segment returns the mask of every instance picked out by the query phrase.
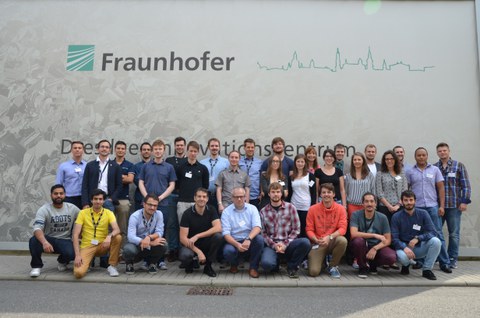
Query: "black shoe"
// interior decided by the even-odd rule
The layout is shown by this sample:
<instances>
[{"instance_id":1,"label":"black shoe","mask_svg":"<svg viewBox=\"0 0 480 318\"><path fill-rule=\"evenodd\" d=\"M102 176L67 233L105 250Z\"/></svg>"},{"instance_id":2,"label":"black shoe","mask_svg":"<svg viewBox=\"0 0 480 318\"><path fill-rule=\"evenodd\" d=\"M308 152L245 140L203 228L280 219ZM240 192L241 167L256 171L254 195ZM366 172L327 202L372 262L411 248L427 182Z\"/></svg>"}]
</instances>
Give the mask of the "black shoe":
<instances>
[{"instance_id":1,"label":"black shoe","mask_svg":"<svg viewBox=\"0 0 480 318\"><path fill-rule=\"evenodd\" d=\"M193 260L193 268L195 269L199 269L200 267L199 262L197 257L196 256Z\"/></svg>"},{"instance_id":2,"label":"black shoe","mask_svg":"<svg viewBox=\"0 0 480 318\"><path fill-rule=\"evenodd\" d=\"M157 273L158 271L157 266L154 264L150 264L148 269L148 273L153 275Z\"/></svg>"},{"instance_id":3,"label":"black shoe","mask_svg":"<svg viewBox=\"0 0 480 318\"><path fill-rule=\"evenodd\" d=\"M300 278L299 277L297 270L293 269L291 269L287 270L287 271L289 278L296 279Z\"/></svg>"},{"instance_id":4,"label":"black shoe","mask_svg":"<svg viewBox=\"0 0 480 318\"><path fill-rule=\"evenodd\" d=\"M134 269L134 265L132 264L126 264L126 273L127 275L131 275L135 273Z\"/></svg>"},{"instance_id":5,"label":"black shoe","mask_svg":"<svg viewBox=\"0 0 480 318\"><path fill-rule=\"evenodd\" d=\"M452 270L449 266L445 265L444 266L440 266L440 269L444 272L449 274L452 273Z\"/></svg>"},{"instance_id":6,"label":"black shoe","mask_svg":"<svg viewBox=\"0 0 480 318\"><path fill-rule=\"evenodd\" d=\"M370 267L368 271L369 273L373 275L377 275L378 273L378 271L376 267Z\"/></svg>"},{"instance_id":7,"label":"black shoe","mask_svg":"<svg viewBox=\"0 0 480 318\"><path fill-rule=\"evenodd\" d=\"M417 261L416 263L412 265L412 269L420 269L424 266L423 265L422 263Z\"/></svg>"},{"instance_id":8,"label":"black shoe","mask_svg":"<svg viewBox=\"0 0 480 318\"><path fill-rule=\"evenodd\" d=\"M193 267L191 266L185 266L185 273L189 274L192 273L193 273Z\"/></svg>"},{"instance_id":9,"label":"black shoe","mask_svg":"<svg viewBox=\"0 0 480 318\"><path fill-rule=\"evenodd\" d=\"M211 266L211 264L210 266L209 264L204 266L203 273L209 276L210 277L216 277L217 275L216 273Z\"/></svg>"},{"instance_id":10,"label":"black shoe","mask_svg":"<svg viewBox=\"0 0 480 318\"><path fill-rule=\"evenodd\" d=\"M364 279L368 278L368 270L366 268L362 268L360 269L359 270L358 277Z\"/></svg>"},{"instance_id":11,"label":"black shoe","mask_svg":"<svg viewBox=\"0 0 480 318\"><path fill-rule=\"evenodd\" d=\"M403 275L409 275L410 271L409 270L409 266L402 266L400 274L401 273Z\"/></svg>"},{"instance_id":12,"label":"black shoe","mask_svg":"<svg viewBox=\"0 0 480 318\"><path fill-rule=\"evenodd\" d=\"M437 280L437 279L434 273L430 270L424 270L422 273L422 275L423 277L428 279L431 280Z\"/></svg>"}]
</instances>

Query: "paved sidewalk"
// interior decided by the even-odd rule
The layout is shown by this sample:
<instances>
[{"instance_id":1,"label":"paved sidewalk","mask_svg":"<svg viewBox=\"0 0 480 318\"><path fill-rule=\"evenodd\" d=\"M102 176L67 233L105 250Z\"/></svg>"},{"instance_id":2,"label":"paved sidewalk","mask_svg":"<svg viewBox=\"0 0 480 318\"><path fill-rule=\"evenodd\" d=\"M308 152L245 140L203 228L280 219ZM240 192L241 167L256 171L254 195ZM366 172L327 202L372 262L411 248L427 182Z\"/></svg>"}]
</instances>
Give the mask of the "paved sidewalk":
<instances>
[{"instance_id":1,"label":"paved sidewalk","mask_svg":"<svg viewBox=\"0 0 480 318\"><path fill-rule=\"evenodd\" d=\"M97 266L80 281L85 282L119 283L130 284L153 284L184 285L188 286L197 285L229 286L234 287L335 287L410 286L451 286L462 287L471 286L480 287L480 261L459 261L459 267L451 274L446 274L439 270L437 265L433 270L437 277L436 281L427 280L421 276L422 270L410 270L410 275L406 276L400 275L399 270L388 270L378 269L378 275L371 275L366 279L357 278L358 271L347 265L341 265L339 268L342 275L341 279L331 279L328 274L323 273L318 277L309 277L305 270L299 270L300 279L292 279L288 277L285 269L281 268L280 273L272 274L266 274L260 270L261 276L257 279L250 278L248 274L248 268L242 269L236 274L229 273L227 269L220 269L217 265L213 266L218 275L215 279L203 274L201 269L197 270L191 274L186 274L183 269L178 268L179 262L168 263L168 270L152 275L140 269L137 263L135 275L125 275L125 264L119 264L118 268L120 273L120 277L109 277L105 269ZM54 281L78 281L73 276L70 264L67 272L58 272L57 267L56 256L47 255L43 257L45 265L40 276L36 278L30 278L29 255L0 255L0 280L31 280Z\"/></svg>"}]
</instances>

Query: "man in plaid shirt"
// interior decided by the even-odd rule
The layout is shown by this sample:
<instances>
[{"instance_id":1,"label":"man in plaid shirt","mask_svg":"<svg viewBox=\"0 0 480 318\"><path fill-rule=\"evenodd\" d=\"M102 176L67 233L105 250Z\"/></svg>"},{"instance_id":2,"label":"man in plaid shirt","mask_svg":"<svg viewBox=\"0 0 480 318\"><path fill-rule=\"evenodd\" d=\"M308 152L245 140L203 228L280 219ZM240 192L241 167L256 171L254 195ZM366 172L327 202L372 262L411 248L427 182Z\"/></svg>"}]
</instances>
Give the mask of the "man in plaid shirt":
<instances>
[{"instance_id":1,"label":"man in plaid shirt","mask_svg":"<svg viewBox=\"0 0 480 318\"><path fill-rule=\"evenodd\" d=\"M460 162L451 159L449 145L443 142L436 145L437 154L440 160L434 165L439 168L444 178L445 194L445 213L442 220L444 224L446 220L449 235L448 250L448 254L450 258L450 268L457 268L458 254L459 250L461 214L467 210L467 204L471 203L471 187L467 171L464 165Z\"/></svg>"},{"instance_id":2,"label":"man in plaid shirt","mask_svg":"<svg viewBox=\"0 0 480 318\"><path fill-rule=\"evenodd\" d=\"M265 242L265 246L262 253L261 266L267 271L278 271L279 267L278 256L284 256L287 261L287 271L290 278L298 278L297 270L300 264L305 258L310 250L310 241L306 238L297 238L300 232L300 222L297 211L293 204L282 201L282 195L283 187L277 182L270 184L269 191L270 203L265 206L260 212L260 216L262 221L262 233Z\"/></svg>"}]
</instances>

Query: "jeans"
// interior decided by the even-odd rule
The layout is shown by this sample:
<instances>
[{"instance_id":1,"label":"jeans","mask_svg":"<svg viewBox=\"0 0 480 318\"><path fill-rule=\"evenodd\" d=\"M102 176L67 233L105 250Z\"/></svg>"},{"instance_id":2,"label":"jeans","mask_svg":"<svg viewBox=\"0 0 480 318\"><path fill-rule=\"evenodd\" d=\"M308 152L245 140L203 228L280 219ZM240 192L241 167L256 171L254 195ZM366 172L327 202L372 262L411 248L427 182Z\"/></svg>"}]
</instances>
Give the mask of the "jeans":
<instances>
[{"instance_id":1,"label":"jeans","mask_svg":"<svg viewBox=\"0 0 480 318\"><path fill-rule=\"evenodd\" d=\"M103 208L104 208L109 210L113 212L115 211L115 208L113 202L110 198L108 198L104 201Z\"/></svg>"},{"instance_id":2,"label":"jeans","mask_svg":"<svg viewBox=\"0 0 480 318\"><path fill-rule=\"evenodd\" d=\"M449 234L448 247L448 253L450 260L458 260L459 247L460 239L461 217L462 213L459 209L455 208L445 208L445 214L442 219L442 226L446 221L447 225L447 229Z\"/></svg>"},{"instance_id":3,"label":"jeans","mask_svg":"<svg viewBox=\"0 0 480 318\"><path fill-rule=\"evenodd\" d=\"M278 258L284 255L287 260L287 270L297 270L300 264L305 258L309 252L311 247L310 242L307 238L297 238L290 243L286 249L284 254L279 254L275 252L275 250L268 246L264 246L261 259L261 265L265 271L270 271L278 269Z\"/></svg>"},{"instance_id":4,"label":"jeans","mask_svg":"<svg viewBox=\"0 0 480 318\"><path fill-rule=\"evenodd\" d=\"M431 270L440 252L442 246L441 241L436 237L434 237L429 240L425 242L421 242L414 247L413 250L416 258L424 258L423 270ZM396 252L397 256L397 260L404 266L409 266L410 262L409 258L403 250L397 250Z\"/></svg>"},{"instance_id":5,"label":"jeans","mask_svg":"<svg viewBox=\"0 0 480 318\"><path fill-rule=\"evenodd\" d=\"M217 257L218 251L223 242L223 237L221 233L216 233L209 237L202 238L197 240L194 245L201 250L204 254L206 258L206 263L209 264L213 263ZM195 254L192 250L186 247L182 246L180 249L178 259L184 264L186 268L190 267L192 265Z\"/></svg>"},{"instance_id":6,"label":"jeans","mask_svg":"<svg viewBox=\"0 0 480 318\"><path fill-rule=\"evenodd\" d=\"M232 245L228 243L224 244L223 253L224 259L233 266L238 266L238 259L240 255L245 258L249 258L250 268L251 269L259 270L258 269L264 243L264 240L261 234L259 234L251 240L250 248L245 252L240 252ZM244 242L243 241L238 242Z\"/></svg>"},{"instance_id":7,"label":"jeans","mask_svg":"<svg viewBox=\"0 0 480 318\"><path fill-rule=\"evenodd\" d=\"M59 263L66 264L75 259L75 255L72 241L69 239L60 239L45 235L45 239L52 245L55 254L59 254L57 260ZM31 262L30 264L32 268L42 268L43 264L41 256L44 251L42 245L34 235L29 241L29 248L31 256Z\"/></svg>"},{"instance_id":8,"label":"jeans","mask_svg":"<svg viewBox=\"0 0 480 318\"><path fill-rule=\"evenodd\" d=\"M165 254L166 250L166 246L159 245L155 246L151 246L150 249L145 249L141 250L140 246L132 243L128 243L124 245L123 253L123 257L127 265L143 259L148 259L148 264L158 264L161 257Z\"/></svg>"},{"instance_id":9,"label":"jeans","mask_svg":"<svg viewBox=\"0 0 480 318\"><path fill-rule=\"evenodd\" d=\"M438 206L433 206L435 207L418 207L425 210L429 213L429 214L434 225L438 239L439 238L441 242L441 248L440 253L438 257L438 261L439 261L441 267L447 266L450 267L450 259L447 251L442 228L443 222L442 224L442 219L438 214Z\"/></svg>"},{"instance_id":10,"label":"jeans","mask_svg":"<svg viewBox=\"0 0 480 318\"><path fill-rule=\"evenodd\" d=\"M166 198L167 203L167 207L169 215L168 214L168 219L165 223L165 230L169 248L170 251L179 249L179 222L176 211L177 210L178 194L172 194Z\"/></svg>"}]
</instances>

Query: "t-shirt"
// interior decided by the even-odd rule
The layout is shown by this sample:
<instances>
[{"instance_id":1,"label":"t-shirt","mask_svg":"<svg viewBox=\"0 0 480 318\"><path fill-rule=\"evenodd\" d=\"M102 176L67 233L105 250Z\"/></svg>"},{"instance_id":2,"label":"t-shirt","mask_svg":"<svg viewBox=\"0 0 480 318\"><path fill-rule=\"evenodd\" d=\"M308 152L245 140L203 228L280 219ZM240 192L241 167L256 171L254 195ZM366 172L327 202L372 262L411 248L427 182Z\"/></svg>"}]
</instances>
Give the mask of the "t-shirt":
<instances>
[{"instance_id":1,"label":"t-shirt","mask_svg":"<svg viewBox=\"0 0 480 318\"><path fill-rule=\"evenodd\" d=\"M340 178L344 175L341 169L337 168L335 168L335 170L334 174L330 175L325 174L322 170L322 169L318 168L320 169L315 170L315 177L319 179L319 185L321 185L327 183L332 183L335 189L335 200L341 200L340 183Z\"/></svg>"},{"instance_id":2,"label":"t-shirt","mask_svg":"<svg viewBox=\"0 0 480 318\"><path fill-rule=\"evenodd\" d=\"M98 213L93 212L93 208L88 208L80 211L76 220L75 224L79 224L82 225L82 240L80 248L83 248L91 246L91 240L96 239L99 244L103 242L107 236L109 232L109 224L116 222L115 216L113 212L107 209L102 208L102 210ZM93 216L93 220L97 226L96 227L96 234L95 231L95 227L92 221L92 214Z\"/></svg>"},{"instance_id":3,"label":"t-shirt","mask_svg":"<svg viewBox=\"0 0 480 318\"><path fill-rule=\"evenodd\" d=\"M358 228L359 232L380 234L381 235L391 232L389 226L388 219L385 215L381 213L375 212L373 219L365 219L365 215L364 210L358 210L353 213L350 222L350 226ZM379 244L380 240L373 238L368 238L367 241L369 246L373 246Z\"/></svg>"},{"instance_id":4,"label":"t-shirt","mask_svg":"<svg viewBox=\"0 0 480 318\"><path fill-rule=\"evenodd\" d=\"M180 227L189 228L188 236L186 237L190 238L199 233L204 232L212 228L212 222L219 219L218 213L214 207L207 205L204 211L203 215L198 214L195 209L194 205L183 212L182 218L180 223Z\"/></svg>"},{"instance_id":5,"label":"t-shirt","mask_svg":"<svg viewBox=\"0 0 480 318\"><path fill-rule=\"evenodd\" d=\"M34 232L37 230L42 230L45 235L59 239L71 239L73 225L80 210L73 204L64 202L62 208L58 209L54 207L52 203L44 204L37 212L33 226Z\"/></svg>"}]
</instances>

